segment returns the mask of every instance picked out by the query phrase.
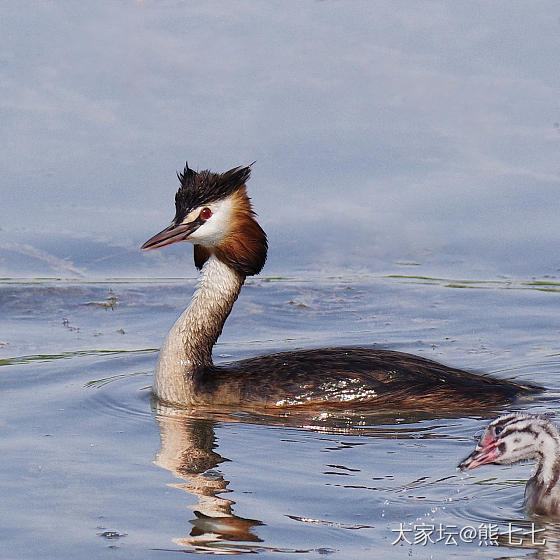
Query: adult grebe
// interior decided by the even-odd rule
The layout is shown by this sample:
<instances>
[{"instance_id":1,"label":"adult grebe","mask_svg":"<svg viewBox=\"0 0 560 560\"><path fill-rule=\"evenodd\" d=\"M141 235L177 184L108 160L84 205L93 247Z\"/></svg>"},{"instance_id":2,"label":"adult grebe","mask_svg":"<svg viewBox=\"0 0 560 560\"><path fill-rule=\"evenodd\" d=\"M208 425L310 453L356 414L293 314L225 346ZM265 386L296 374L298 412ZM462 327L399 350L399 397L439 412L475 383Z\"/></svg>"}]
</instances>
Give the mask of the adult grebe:
<instances>
[{"instance_id":1,"label":"adult grebe","mask_svg":"<svg viewBox=\"0 0 560 560\"><path fill-rule=\"evenodd\" d=\"M194 263L202 272L201 279L189 305L170 330L160 352L155 377L154 392L162 401L181 406L199 406L226 405L254 408L291 406L370 409L405 408L436 410L480 407L504 402L520 395L538 391L537 387L474 375L421 357L393 351L358 348L330 348L279 353L214 366L211 352L247 276L258 274L265 263L267 252L267 236L257 222L245 186L250 174L250 167L237 167L219 175L208 170L196 172L187 166L178 176L181 184L175 196L176 214L171 225L151 238L141 248L145 250L154 249L179 241L188 241L194 244Z\"/></svg>"},{"instance_id":2,"label":"adult grebe","mask_svg":"<svg viewBox=\"0 0 560 560\"><path fill-rule=\"evenodd\" d=\"M529 512L552 517L560 518L560 434L556 425L548 419L541 416L529 414L509 414L500 417L489 424L482 435L476 448L468 457L459 464L458 469L469 470L485 464L510 464L525 460L537 459L537 468L535 474L528 481L525 491L525 507Z\"/></svg>"}]
</instances>

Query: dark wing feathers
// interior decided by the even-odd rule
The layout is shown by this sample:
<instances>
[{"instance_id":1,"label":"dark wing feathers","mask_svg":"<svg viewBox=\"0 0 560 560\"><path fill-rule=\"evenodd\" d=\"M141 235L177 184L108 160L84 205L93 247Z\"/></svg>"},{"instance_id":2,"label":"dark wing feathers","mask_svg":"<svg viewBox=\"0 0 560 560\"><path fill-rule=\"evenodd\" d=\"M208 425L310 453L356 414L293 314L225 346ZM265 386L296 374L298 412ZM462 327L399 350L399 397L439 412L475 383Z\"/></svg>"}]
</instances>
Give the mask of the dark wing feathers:
<instances>
[{"instance_id":1,"label":"dark wing feathers","mask_svg":"<svg viewBox=\"0 0 560 560\"><path fill-rule=\"evenodd\" d=\"M479 409L509 402L518 396L541 391L539 387L473 374L443 365L422 357L400 352L351 347L353 348L330 348L281 353L248 359L233 363L214 366L205 376L205 390L211 391L215 384L222 388L229 383L245 403L260 406L288 405L313 407L366 408L372 410L402 409L432 410Z\"/></svg>"}]
</instances>

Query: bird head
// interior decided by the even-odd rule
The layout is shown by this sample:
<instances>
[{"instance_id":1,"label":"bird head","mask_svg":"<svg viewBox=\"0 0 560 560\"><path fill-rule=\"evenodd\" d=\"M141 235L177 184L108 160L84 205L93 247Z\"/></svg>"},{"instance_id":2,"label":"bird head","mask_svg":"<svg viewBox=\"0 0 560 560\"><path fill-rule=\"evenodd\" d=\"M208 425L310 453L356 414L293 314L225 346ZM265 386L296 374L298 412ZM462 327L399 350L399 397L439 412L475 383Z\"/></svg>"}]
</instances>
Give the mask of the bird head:
<instances>
[{"instance_id":1,"label":"bird head","mask_svg":"<svg viewBox=\"0 0 560 560\"><path fill-rule=\"evenodd\" d=\"M142 250L156 249L180 241L187 241L193 243L195 247L194 257L196 267L201 268L210 256L214 255L220 260L245 276L258 274L265 263L267 251L267 241L265 232L259 226L246 191L246 182L250 176L250 166L233 168L223 173L214 173L208 170L198 172L189 168L187 163L183 172L177 174L180 186L175 196L175 216L170 226L155 235L143 244Z\"/></svg>"},{"instance_id":2,"label":"bird head","mask_svg":"<svg viewBox=\"0 0 560 560\"><path fill-rule=\"evenodd\" d=\"M525 460L537 458L545 452L546 442L550 439L545 436L558 437L558 431L555 425L545 418L537 415L521 414L509 414L500 417L489 424L482 434L474 451L458 465L459 469L465 471L487 464L510 464Z\"/></svg>"}]
</instances>

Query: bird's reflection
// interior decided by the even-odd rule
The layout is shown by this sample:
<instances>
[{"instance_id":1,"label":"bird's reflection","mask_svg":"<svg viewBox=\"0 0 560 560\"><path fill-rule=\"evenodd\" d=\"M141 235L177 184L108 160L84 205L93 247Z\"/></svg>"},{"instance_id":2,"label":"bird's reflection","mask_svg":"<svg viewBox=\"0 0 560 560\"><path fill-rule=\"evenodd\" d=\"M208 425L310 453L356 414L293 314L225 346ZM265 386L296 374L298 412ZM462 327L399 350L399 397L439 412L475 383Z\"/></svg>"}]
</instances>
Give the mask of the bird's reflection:
<instances>
[{"instance_id":1,"label":"bird's reflection","mask_svg":"<svg viewBox=\"0 0 560 560\"><path fill-rule=\"evenodd\" d=\"M190 493L198 499L198 503L191 507L194 511L194 518L190 521L192 528L188 537L177 538L173 541L181 546L194 548L198 551L226 553L239 553L251 551L254 547L243 543L261 543L261 539L253 533L253 528L264 524L259 520L243 518L232 513L234 502L222 496L232 491L227 488L229 483L216 468L221 463L228 460L215 452L216 442L214 429L216 420L188 416L183 412L156 403L156 416L160 429L161 446L156 456L155 464L170 471L178 478L185 481L170 485Z\"/></svg>"},{"instance_id":2,"label":"bird's reflection","mask_svg":"<svg viewBox=\"0 0 560 560\"><path fill-rule=\"evenodd\" d=\"M167 406L154 399L153 406L160 433L161 445L154 462L158 466L168 470L180 481L169 485L187 492L196 498L197 503L191 507L193 514L189 535L174 538L173 542L185 551L224 554L238 554L262 551L295 552L299 553L310 552L328 553L334 550L325 548L293 549L265 546L256 529L265 524L260 520L241 517L234 513L235 502L226 496L233 491L227 487L230 483L219 470L219 465L228 460L215 451L217 446L215 430L216 425L225 422L252 422L270 425L295 426L318 432L395 439L437 439L445 436L433 432L433 424L418 424L419 420L447 416L443 415L419 413L411 414L404 418L399 415L399 423L395 426L395 415L360 416L353 413L347 415L322 413L318 415L260 416L254 413L246 417L235 411L188 411ZM306 519L295 516L291 518L304 522Z\"/></svg>"},{"instance_id":3,"label":"bird's reflection","mask_svg":"<svg viewBox=\"0 0 560 560\"><path fill-rule=\"evenodd\" d=\"M240 417L237 411L223 409L219 412L215 411L192 410L188 411L167 406L154 399L153 406L160 432L161 445L155 460L155 464L172 472L181 482L170 485L196 497L198 503L191 507L194 511L194 518L189 521L192 527L188 536L173 539L173 543L196 552L227 554L238 554L263 550L280 552L303 553L309 552L328 553L334 551L327 548L292 549L266 546L255 532L256 527L264 525L260 520L240 517L233 512L235 502L224 497L233 490L228 489L229 481L224 478L217 467L228 459L216 453L215 425L220 422L255 422L269 425L296 426L322 432L366 435L374 437L387 437L389 431L392 437L412 438L410 428L395 428L391 430L380 426L355 428L360 425L355 414L344 415L339 413L332 415L324 413L317 415L308 414L283 416L262 416L255 414ZM378 423L394 421L394 417L375 416ZM406 422L414 422L419 418L411 416ZM428 433L425 437L439 437ZM426 428L418 428L423 432Z\"/></svg>"}]
</instances>

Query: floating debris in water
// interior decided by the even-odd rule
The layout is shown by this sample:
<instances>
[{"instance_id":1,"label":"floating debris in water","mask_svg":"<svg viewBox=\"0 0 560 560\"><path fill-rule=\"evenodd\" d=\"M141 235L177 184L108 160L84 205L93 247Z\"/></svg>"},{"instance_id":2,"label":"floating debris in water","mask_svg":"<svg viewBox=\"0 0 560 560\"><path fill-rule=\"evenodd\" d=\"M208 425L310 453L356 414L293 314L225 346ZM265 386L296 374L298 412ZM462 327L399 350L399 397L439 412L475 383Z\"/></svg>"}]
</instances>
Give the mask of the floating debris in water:
<instances>
[{"instance_id":1,"label":"floating debris in water","mask_svg":"<svg viewBox=\"0 0 560 560\"><path fill-rule=\"evenodd\" d=\"M70 324L69 320L67 318L63 318L62 321L63 326L69 330L72 331L79 332L79 327L76 327Z\"/></svg>"},{"instance_id":2,"label":"floating debris in water","mask_svg":"<svg viewBox=\"0 0 560 560\"><path fill-rule=\"evenodd\" d=\"M120 533L116 531L107 530L100 533L97 533L97 535L106 539L118 539L127 536L127 533Z\"/></svg>"},{"instance_id":3,"label":"floating debris in water","mask_svg":"<svg viewBox=\"0 0 560 560\"><path fill-rule=\"evenodd\" d=\"M98 302L92 301L88 302L84 305L91 306L95 306L103 308L107 310L108 309L114 310L118 303L118 299L115 293L111 290L109 290L109 296L103 301Z\"/></svg>"}]
</instances>

